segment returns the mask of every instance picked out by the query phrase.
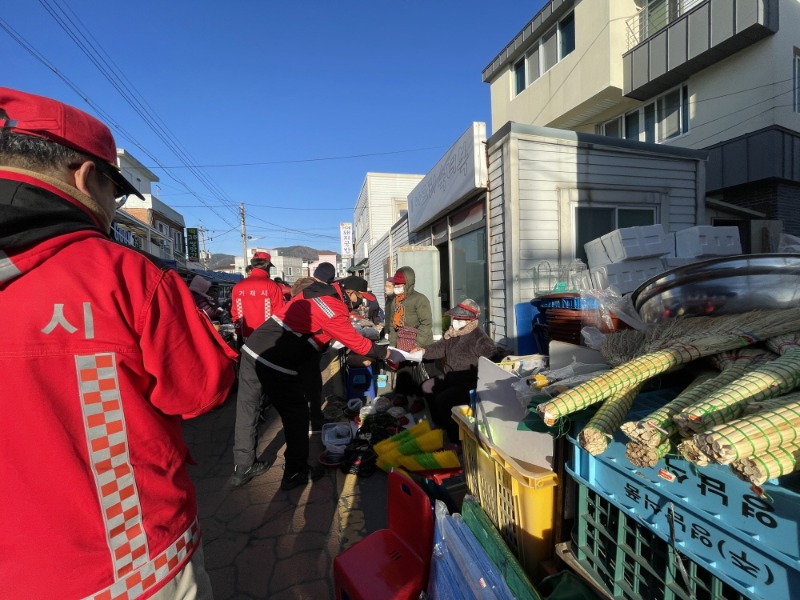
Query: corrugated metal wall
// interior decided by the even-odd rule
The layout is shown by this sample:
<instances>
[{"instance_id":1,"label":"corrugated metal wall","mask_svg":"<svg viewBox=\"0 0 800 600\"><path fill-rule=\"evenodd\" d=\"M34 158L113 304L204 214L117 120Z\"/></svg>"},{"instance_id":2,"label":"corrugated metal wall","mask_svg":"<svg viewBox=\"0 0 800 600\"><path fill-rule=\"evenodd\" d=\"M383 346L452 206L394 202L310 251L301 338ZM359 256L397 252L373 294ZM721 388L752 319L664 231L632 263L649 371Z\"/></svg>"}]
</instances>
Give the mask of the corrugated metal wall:
<instances>
[{"instance_id":1,"label":"corrugated metal wall","mask_svg":"<svg viewBox=\"0 0 800 600\"><path fill-rule=\"evenodd\" d=\"M657 153L614 146L612 140L608 146L513 132L489 147L490 225L490 287L492 318L496 324L496 341L515 348L516 325L514 314L516 304L530 301L535 295L535 276L538 266L546 261L554 267L573 261L575 227L574 206L655 206L658 220L668 232L698 224L698 181L703 179L698 160L670 155L666 148Z\"/></svg>"}]
</instances>

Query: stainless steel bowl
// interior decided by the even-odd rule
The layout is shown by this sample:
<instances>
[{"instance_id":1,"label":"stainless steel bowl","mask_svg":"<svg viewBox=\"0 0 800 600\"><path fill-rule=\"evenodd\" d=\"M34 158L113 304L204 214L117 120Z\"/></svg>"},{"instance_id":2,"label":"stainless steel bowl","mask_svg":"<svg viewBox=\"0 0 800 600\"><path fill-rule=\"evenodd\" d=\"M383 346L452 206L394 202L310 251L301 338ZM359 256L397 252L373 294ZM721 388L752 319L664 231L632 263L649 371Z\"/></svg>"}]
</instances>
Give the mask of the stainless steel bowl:
<instances>
[{"instance_id":1,"label":"stainless steel bowl","mask_svg":"<svg viewBox=\"0 0 800 600\"><path fill-rule=\"evenodd\" d=\"M631 297L634 307L645 322L652 323L679 316L736 314L756 309L773 309L800 306L800 254L756 254L724 257L701 261L673 269L646 281L633 292Z\"/></svg>"}]
</instances>

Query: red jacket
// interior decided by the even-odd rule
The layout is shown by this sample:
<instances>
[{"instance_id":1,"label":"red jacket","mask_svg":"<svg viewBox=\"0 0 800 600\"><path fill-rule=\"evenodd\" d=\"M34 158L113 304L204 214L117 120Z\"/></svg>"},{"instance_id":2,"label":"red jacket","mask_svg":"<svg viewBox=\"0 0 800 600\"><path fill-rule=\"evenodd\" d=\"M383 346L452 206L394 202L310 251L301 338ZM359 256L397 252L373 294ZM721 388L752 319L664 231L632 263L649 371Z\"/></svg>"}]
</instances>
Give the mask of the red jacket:
<instances>
[{"instance_id":1,"label":"red jacket","mask_svg":"<svg viewBox=\"0 0 800 600\"><path fill-rule=\"evenodd\" d=\"M280 285L270 279L269 275L264 269L254 268L249 276L236 284L232 291L232 303L231 314L236 329L243 339L247 339L255 330L281 308L285 302L283 290Z\"/></svg>"},{"instance_id":2,"label":"red jacket","mask_svg":"<svg viewBox=\"0 0 800 600\"><path fill-rule=\"evenodd\" d=\"M34 232L40 238L31 244L12 248L13 238L2 239L19 222L16 211L36 210L44 199L61 209L60 192L32 179L10 182L0 172L0 308L8 316L0 330L3 389L0 418L0 595L27 599L92 597L109 590L109 598L148 598L184 566L199 544L195 492L185 466L189 453L182 438L181 419L198 415L223 402L234 380L234 352L227 347L206 317L198 312L190 292L175 271L157 265L139 252L111 241L93 227L70 223L65 234ZM25 205L25 194L37 200Z\"/></svg>"},{"instance_id":3,"label":"red jacket","mask_svg":"<svg viewBox=\"0 0 800 600\"><path fill-rule=\"evenodd\" d=\"M297 367L318 352L324 351L330 341L335 339L356 353L374 358L385 358L386 348L375 344L358 333L351 324L347 308L330 286L316 282L296 295L286 306L263 325L247 340L245 351L258 356L258 360L266 365L291 375L297 374Z\"/></svg>"}]
</instances>

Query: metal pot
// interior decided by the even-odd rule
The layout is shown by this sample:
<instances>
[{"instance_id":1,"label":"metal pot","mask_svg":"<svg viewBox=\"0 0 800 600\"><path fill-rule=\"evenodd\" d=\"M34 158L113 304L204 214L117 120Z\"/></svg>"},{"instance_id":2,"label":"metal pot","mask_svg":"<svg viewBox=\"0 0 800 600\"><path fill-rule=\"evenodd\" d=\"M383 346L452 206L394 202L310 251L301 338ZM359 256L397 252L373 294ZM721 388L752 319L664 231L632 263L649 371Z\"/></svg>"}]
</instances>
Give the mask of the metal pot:
<instances>
[{"instance_id":1,"label":"metal pot","mask_svg":"<svg viewBox=\"0 0 800 600\"><path fill-rule=\"evenodd\" d=\"M643 283L632 293L631 300L644 322L653 323L680 316L736 314L758 309L776 309L800 306L800 254L755 254L722 257L698 262L670 270Z\"/></svg>"}]
</instances>

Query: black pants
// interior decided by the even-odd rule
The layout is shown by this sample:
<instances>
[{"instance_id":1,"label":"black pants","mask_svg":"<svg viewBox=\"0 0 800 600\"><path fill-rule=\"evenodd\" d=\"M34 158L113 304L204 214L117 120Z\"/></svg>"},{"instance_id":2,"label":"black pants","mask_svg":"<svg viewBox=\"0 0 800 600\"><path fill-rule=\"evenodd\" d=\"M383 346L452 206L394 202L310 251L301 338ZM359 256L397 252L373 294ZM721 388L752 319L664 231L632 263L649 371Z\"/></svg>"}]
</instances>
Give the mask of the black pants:
<instances>
[{"instance_id":1,"label":"black pants","mask_svg":"<svg viewBox=\"0 0 800 600\"><path fill-rule=\"evenodd\" d=\"M237 414L234 441L234 461L236 465L249 466L254 462L257 439L257 421L260 408L260 397L251 392L254 381L258 382L257 389L268 389L271 402L280 416L283 425L286 447L284 455L286 473L294 473L304 470L308 464L309 450L308 428L309 424L309 409L305 394L304 379L302 373L295 375L283 373L258 362L244 351L240 366L239 395L245 387L244 395L237 396ZM311 368L303 364L306 373Z\"/></svg>"},{"instance_id":2,"label":"black pants","mask_svg":"<svg viewBox=\"0 0 800 600\"><path fill-rule=\"evenodd\" d=\"M321 354L302 365L299 370L299 375L302 379L305 392L306 400L308 404L311 423L317 424L321 424L323 420L321 405L322 405L322 390L323 384L321 370L322 356Z\"/></svg>"},{"instance_id":3,"label":"black pants","mask_svg":"<svg viewBox=\"0 0 800 600\"><path fill-rule=\"evenodd\" d=\"M459 442L459 426L452 417L451 409L456 406L469 404L469 396L470 386L464 385L447 385L438 377L433 386L432 394L426 395L432 419L436 425L445 431L450 442Z\"/></svg>"}]
</instances>

